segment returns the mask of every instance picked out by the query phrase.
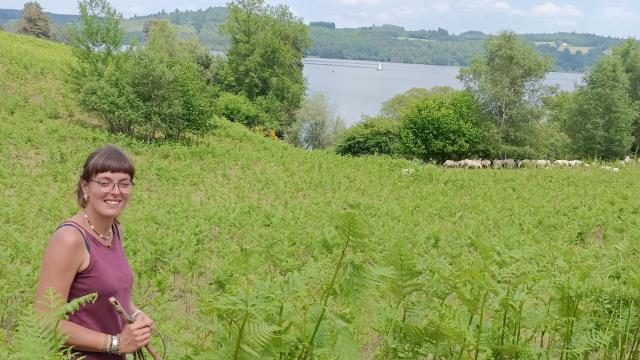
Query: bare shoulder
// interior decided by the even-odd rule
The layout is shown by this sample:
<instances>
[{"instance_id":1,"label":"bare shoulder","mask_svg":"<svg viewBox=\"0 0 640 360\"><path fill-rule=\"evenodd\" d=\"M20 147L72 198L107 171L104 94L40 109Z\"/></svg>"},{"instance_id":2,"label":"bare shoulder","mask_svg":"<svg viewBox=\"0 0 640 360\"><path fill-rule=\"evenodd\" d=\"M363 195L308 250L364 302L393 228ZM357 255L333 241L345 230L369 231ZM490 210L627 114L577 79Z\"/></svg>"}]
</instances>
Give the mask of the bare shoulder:
<instances>
[{"instance_id":1,"label":"bare shoulder","mask_svg":"<svg viewBox=\"0 0 640 360\"><path fill-rule=\"evenodd\" d=\"M71 226L64 226L57 229L53 234L49 240L48 244L48 248L56 247L58 250L71 251L82 251L85 246L84 243L84 239L83 235L80 230Z\"/></svg>"}]
</instances>

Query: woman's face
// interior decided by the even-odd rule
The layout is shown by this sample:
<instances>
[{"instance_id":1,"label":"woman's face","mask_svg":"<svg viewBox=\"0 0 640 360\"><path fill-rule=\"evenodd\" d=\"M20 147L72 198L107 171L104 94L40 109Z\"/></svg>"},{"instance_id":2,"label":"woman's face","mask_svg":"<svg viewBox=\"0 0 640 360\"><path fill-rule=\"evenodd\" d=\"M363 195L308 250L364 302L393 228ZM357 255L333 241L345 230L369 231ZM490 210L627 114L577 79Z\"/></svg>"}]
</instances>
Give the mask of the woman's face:
<instances>
[{"instance_id":1,"label":"woman's face","mask_svg":"<svg viewBox=\"0 0 640 360\"><path fill-rule=\"evenodd\" d=\"M123 211L126 206L132 190L133 185L129 175L125 173L119 173L103 172L95 175L88 181L83 181L82 186L83 192L88 198L86 208L90 208L95 212L103 216L110 217L116 217Z\"/></svg>"}]
</instances>

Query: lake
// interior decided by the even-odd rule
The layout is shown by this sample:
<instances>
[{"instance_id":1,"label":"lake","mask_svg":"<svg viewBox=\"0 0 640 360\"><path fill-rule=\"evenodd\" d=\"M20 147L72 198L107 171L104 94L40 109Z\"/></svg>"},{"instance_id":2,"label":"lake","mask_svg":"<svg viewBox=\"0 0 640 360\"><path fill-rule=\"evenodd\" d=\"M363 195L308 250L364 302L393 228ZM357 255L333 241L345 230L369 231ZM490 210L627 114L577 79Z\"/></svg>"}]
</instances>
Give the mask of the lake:
<instances>
[{"instance_id":1,"label":"lake","mask_svg":"<svg viewBox=\"0 0 640 360\"><path fill-rule=\"evenodd\" d=\"M370 115L377 115L383 102L396 95L415 87L425 88L429 89L435 86L449 86L456 89L462 89L462 83L456 77L461 67L395 63L382 63L382 71L378 71L378 62L368 61L310 58L305 58L303 62L304 66L304 74L308 82L307 94L322 93L327 97L331 105L335 107L336 114L343 118L348 125L358 122L363 114ZM556 85L563 90L573 90L576 84L582 81L583 73L564 73L550 72L545 82L550 85Z\"/></svg>"}]
</instances>

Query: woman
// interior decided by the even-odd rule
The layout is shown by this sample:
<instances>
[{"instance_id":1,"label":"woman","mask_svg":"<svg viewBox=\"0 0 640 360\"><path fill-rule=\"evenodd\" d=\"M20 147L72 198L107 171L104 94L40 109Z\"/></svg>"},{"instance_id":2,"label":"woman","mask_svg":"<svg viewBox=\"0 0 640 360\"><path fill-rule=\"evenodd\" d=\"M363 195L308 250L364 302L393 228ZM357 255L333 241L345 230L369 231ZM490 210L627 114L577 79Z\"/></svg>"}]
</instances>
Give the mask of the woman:
<instances>
[{"instance_id":1,"label":"woman","mask_svg":"<svg viewBox=\"0 0 640 360\"><path fill-rule=\"evenodd\" d=\"M36 297L36 303L39 310L46 311L40 301L47 288L52 288L69 301L87 294L98 292L97 302L84 305L66 321L61 321L60 329L68 338L66 344L88 359L126 359L124 354L134 352L150 342L153 321L131 303L131 292L133 284L133 274L123 251L120 226L116 219L125 208L132 193L135 170L128 156L120 149L112 145L108 145L94 151L86 160L76 190L80 211L58 227L49 241L44 255ZM111 295L115 297L135 320L133 324L125 324L108 300Z\"/></svg>"}]
</instances>

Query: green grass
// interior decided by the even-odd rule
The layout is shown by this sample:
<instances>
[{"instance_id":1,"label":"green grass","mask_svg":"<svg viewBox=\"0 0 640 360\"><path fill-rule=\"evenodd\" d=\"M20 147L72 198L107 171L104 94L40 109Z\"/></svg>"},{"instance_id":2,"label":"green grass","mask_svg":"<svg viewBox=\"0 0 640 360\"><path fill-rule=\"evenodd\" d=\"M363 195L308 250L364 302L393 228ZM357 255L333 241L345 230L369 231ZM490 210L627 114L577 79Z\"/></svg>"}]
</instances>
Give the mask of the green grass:
<instances>
[{"instance_id":1,"label":"green grass","mask_svg":"<svg viewBox=\"0 0 640 360\"><path fill-rule=\"evenodd\" d=\"M567 44L559 45L561 46L556 46L556 43L552 41L547 42L541 41L537 41L533 43L537 46L542 45L548 45L554 47L559 51L564 51L565 49L569 49L570 53L574 55L579 51L584 55L585 54L594 49L594 47L584 46L575 46Z\"/></svg>"},{"instance_id":2,"label":"green grass","mask_svg":"<svg viewBox=\"0 0 640 360\"><path fill-rule=\"evenodd\" d=\"M520 358L535 357L541 333L554 336L550 358L559 358L562 347L580 354L588 350L596 331L616 334L629 306L634 317L639 299L637 242L640 234L639 168L629 167L616 174L595 168L573 169L473 170L447 169L380 157L346 158L326 152L307 152L258 136L236 124L220 121L216 131L204 137L178 143L147 143L108 134L76 106L74 96L63 84L65 68L72 60L68 47L13 34L0 33L0 247L0 354L9 350L18 317L32 302L41 259L48 238L59 223L77 211L73 193L82 162L95 147L114 142L130 153L137 167L135 194L121 219L125 233L125 248L137 278L133 297L155 321L170 342L170 358L210 358L234 345L233 322L220 321L223 305L242 296L259 305L251 308L253 322L274 325L281 304L291 337L309 335L322 291L336 264L342 244L332 229L335 213L345 206L356 208L370 229L366 240L351 247L315 346L317 358L336 358L334 348L348 353L350 338L363 358L394 358L404 351L417 357L412 341L427 335L412 336L410 330L436 324L446 337L435 345L420 345L427 352L441 351L444 357L486 358L499 347L501 330L508 330L503 349L517 338L511 330L518 329ZM387 282L370 279L405 262L416 269L416 277ZM414 289L400 293L391 288L406 279ZM606 346L594 347L597 355L610 348L620 351L614 338ZM477 306L486 291L487 300L480 325ZM577 316L566 315L575 299L579 299ZM563 337L571 326L571 341L563 346ZM403 175L402 168L415 167L413 175ZM403 316L406 320L404 330L398 330ZM501 323L507 308L506 327Z\"/></svg>"}]
</instances>

